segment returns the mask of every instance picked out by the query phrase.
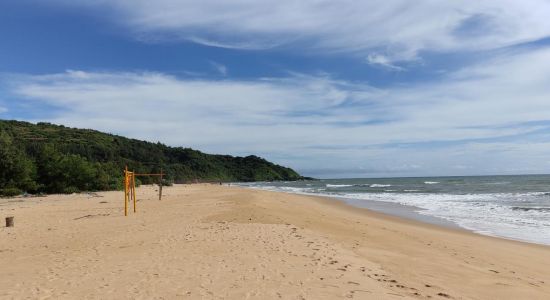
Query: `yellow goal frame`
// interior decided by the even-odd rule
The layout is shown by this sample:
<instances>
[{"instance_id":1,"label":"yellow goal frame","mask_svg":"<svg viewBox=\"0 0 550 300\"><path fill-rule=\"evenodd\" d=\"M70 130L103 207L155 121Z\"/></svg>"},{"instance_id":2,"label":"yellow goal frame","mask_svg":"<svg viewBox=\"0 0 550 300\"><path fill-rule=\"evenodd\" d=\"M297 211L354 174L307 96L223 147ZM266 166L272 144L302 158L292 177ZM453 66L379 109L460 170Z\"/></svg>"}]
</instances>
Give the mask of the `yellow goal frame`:
<instances>
[{"instance_id":1,"label":"yellow goal frame","mask_svg":"<svg viewBox=\"0 0 550 300\"><path fill-rule=\"evenodd\" d=\"M159 180L159 200L163 199L162 198L162 188L163 184L162 180L164 175L161 168L161 172L157 174L139 174L132 171L128 171L128 167L125 165L124 174L124 215L127 216L128 214L128 210L129 202L132 201L133 203L133 210L135 214L137 212L136 205L137 200L136 199L135 176L156 176L160 177Z\"/></svg>"}]
</instances>

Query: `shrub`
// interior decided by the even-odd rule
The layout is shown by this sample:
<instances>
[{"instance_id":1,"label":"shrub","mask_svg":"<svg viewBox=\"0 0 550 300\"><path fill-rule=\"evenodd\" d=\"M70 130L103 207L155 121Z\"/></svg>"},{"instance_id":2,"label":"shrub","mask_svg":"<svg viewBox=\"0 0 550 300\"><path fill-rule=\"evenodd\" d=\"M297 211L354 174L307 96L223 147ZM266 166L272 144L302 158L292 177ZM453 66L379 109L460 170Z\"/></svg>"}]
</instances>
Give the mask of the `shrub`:
<instances>
[{"instance_id":1,"label":"shrub","mask_svg":"<svg viewBox=\"0 0 550 300\"><path fill-rule=\"evenodd\" d=\"M69 187L67 187L63 189L63 193L68 194L79 193L80 191L77 187L71 186Z\"/></svg>"},{"instance_id":2,"label":"shrub","mask_svg":"<svg viewBox=\"0 0 550 300\"><path fill-rule=\"evenodd\" d=\"M165 186L173 186L173 181L171 180L163 179L162 181L162 185Z\"/></svg>"},{"instance_id":3,"label":"shrub","mask_svg":"<svg viewBox=\"0 0 550 300\"><path fill-rule=\"evenodd\" d=\"M20 195L23 193L20 189L13 187L7 187L9 188L5 188L1 190L0 189L0 194L7 197L11 197Z\"/></svg>"}]
</instances>

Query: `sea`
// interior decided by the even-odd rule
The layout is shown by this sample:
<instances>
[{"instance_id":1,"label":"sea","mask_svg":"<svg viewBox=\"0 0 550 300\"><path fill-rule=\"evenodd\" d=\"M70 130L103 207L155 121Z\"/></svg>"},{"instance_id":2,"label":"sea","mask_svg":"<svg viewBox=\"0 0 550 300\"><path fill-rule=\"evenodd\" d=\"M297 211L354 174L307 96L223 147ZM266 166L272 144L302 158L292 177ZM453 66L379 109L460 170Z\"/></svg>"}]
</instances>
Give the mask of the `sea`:
<instances>
[{"instance_id":1,"label":"sea","mask_svg":"<svg viewBox=\"0 0 550 300\"><path fill-rule=\"evenodd\" d=\"M443 177L385 178L351 179L328 179L288 182L268 182L238 183L238 185L251 188L300 194L327 196L344 201L352 205L389 214L444 226L463 228L481 234L540 244L550 245L550 175L520 175L516 176L489 176Z\"/></svg>"}]
</instances>

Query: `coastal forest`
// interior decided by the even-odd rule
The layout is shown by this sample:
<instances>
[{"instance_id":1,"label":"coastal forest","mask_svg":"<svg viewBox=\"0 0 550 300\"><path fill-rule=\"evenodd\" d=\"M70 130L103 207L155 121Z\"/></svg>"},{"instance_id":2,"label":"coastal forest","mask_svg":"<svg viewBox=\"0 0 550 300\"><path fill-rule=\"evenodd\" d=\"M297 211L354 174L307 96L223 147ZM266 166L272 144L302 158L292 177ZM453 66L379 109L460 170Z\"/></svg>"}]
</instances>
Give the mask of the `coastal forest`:
<instances>
[{"instance_id":1,"label":"coastal forest","mask_svg":"<svg viewBox=\"0 0 550 300\"><path fill-rule=\"evenodd\" d=\"M218 155L208 154L188 148L167 146L160 143L152 143L87 129L79 129L46 123L33 124L28 122L0 120L0 196L12 196L24 193L70 193L88 191L97 191L123 189L123 170L125 166L138 173L159 173L161 169L165 175L163 184L195 182L208 182L300 180L304 178L292 169L274 164L257 156L236 157L227 155ZM158 183L158 178L140 177L140 184Z\"/></svg>"}]
</instances>

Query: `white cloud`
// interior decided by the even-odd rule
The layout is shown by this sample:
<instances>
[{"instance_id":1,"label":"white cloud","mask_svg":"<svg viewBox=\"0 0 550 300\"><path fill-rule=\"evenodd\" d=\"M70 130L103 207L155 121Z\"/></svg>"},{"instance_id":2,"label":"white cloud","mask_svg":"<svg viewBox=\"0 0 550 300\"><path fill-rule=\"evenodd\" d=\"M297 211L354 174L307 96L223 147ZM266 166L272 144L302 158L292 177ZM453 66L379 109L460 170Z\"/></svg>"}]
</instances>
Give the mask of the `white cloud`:
<instances>
[{"instance_id":1,"label":"white cloud","mask_svg":"<svg viewBox=\"0 0 550 300\"><path fill-rule=\"evenodd\" d=\"M102 130L174 145L190 146L211 152L239 154L255 153L301 169L336 168L369 172L410 174L402 167L416 165L410 172L443 174L461 172L506 172L523 167L535 172L549 166L537 162L543 158L550 136L537 135L527 140L531 131L548 128L544 121L550 120L550 48L533 51L504 54L500 57L456 72L439 81L420 85L378 89L365 84L335 80L327 75L310 76L295 74L287 78L266 78L248 81L226 80L198 80L180 79L160 73L98 73L78 71L38 76L18 76L11 79L11 92L20 98L63 108L47 121ZM501 137L498 143L482 141ZM452 166L475 166L475 168L457 168ZM448 145L438 147L434 142ZM428 143L423 147L416 143ZM515 135L520 138L505 138Z\"/></svg>"},{"instance_id":2,"label":"white cloud","mask_svg":"<svg viewBox=\"0 0 550 300\"><path fill-rule=\"evenodd\" d=\"M405 0L367 1L345 0L340 1L318 0L282 0L276 1L240 0L232 1L210 0L195 1L189 0L159 0L155 1L141 0L85 0L79 1L55 0L68 5L85 5L113 12L117 22L121 22L141 39L157 41L165 39L184 39L211 46L247 49L262 49L288 44L300 44L314 49L355 53L366 58L369 53L383 51L389 61L394 62L417 59L418 52L423 50L448 52L493 49L540 39L550 35L550 0L480 0L476 1L456 0Z\"/></svg>"},{"instance_id":3,"label":"white cloud","mask_svg":"<svg viewBox=\"0 0 550 300\"><path fill-rule=\"evenodd\" d=\"M0 114L2 114L8 112L8 109L4 107L0 106Z\"/></svg>"},{"instance_id":4,"label":"white cloud","mask_svg":"<svg viewBox=\"0 0 550 300\"><path fill-rule=\"evenodd\" d=\"M392 60L388 57L387 56L375 53L372 53L367 56L367 62L372 65L379 65L392 70L399 71L404 71L405 69L401 67L395 65L391 63Z\"/></svg>"},{"instance_id":5,"label":"white cloud","mask_svg":"<svg viewBox=\"0 0 550 300\"><path fill-rule=\"evenodd\" d=\"M228 72L228 70L226 66L222 64L212 61L210 61L211 66L221 75L223 76L227 76Z\"/></svg>"}]
</instances>

